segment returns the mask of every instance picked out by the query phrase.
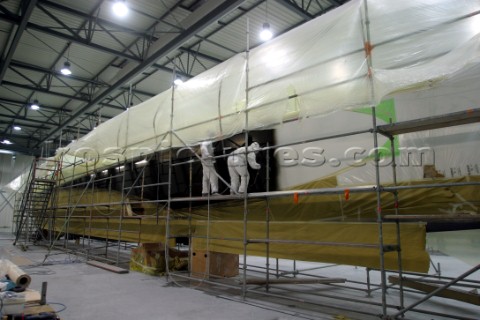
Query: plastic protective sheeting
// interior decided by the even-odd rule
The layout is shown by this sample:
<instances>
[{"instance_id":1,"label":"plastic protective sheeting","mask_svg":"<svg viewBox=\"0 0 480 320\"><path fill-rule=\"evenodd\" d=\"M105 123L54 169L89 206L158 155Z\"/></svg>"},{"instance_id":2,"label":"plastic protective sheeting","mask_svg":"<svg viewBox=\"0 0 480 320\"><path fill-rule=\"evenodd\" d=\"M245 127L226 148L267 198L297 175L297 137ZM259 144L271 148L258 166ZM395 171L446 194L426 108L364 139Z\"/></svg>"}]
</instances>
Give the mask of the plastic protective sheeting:
<instances>
[{"instance_id":1,"label":"plastic protective sheeting","mask_svg":"<svg viewBox=\"0 0 480 320\"><path fill-rule=\"evenodd\" d=\"M337 138L327 142L296 145L299 165L279 167L278 177L280 189L307 189L344 187L347 191L350 185L375 183L376 174L372 159L373 140L371 134L374 105L378 125L459 111L480 104L478 93L480 1L422 0L393 1L379 0L353 0L338 8L246 53L242 53L192 79L132 108L100 126L67 148L72 164L80 160L83 164L71 167L71 176L92 172L100 168L164 149L195 145L204 140L221 140L247 130L274 129L277 143L286 144L357 130L366 132L351 139ZM307 242L378 244L377 204L376 193L344 194L300 196L298 201L289 197L269 199L268 207L271 223L270 239L287 240L291 243L272 243L269 250L272 257L351 264L379 268L378 246L369 248L316 245ZM478 214L478 188L471 186L453 186L455 182L478 181L474 176L478 157L478 133L474 125L459 127L400 135L393 146L395 154L402 147L435 147L436 161L429 158L426 165L433 165L438 174L427 178L424 164L402 167L403 155L399 154L398 179L400 185L412 185L433 182L452 183L451 187L400 190L398 214ZM143 242L163 242L165 233L165 211L147 218L150 208L144 207L143 217L118 215L129 210L119 206L107 213L87 199L87 205L76 208L68 223L68 232L97 237ZM193 217L191 229L186 221L173 220L169 225L171 234L191 234L195 237L207 237L210 251L243 253L243 228L244 202L212 203L209 209L198 207L188 212L175 211L171 214L187 214ZM401 225L403 266L407 271L427 271L429 257L425 251L425 226L417 224ZM264 200L248 200L248 239L264 239L266 204ZM303 146L324 150L325 166L313 166ZM365 150L366 166L350 165L353 158L346 152L353 147ZM390 193L381 193L382 214L395 213L395 199ZM391 166L380 167L380 184L387 185L394 181ZM396 244L394 225L384 224L385 244ZM248 255L263 255L264 244L248 244ZM385 255L387 268L396 269L396 251ZM60 216L55 222L57 232L66 227ZM379 138L379 147L387 147L388 138ZM197 239L196 246L207 246L206 240ZM384 159L387 163L392 159L388 155Z\"/></svg>"},{"instance_id":2,"label":"plastic protective sheeting","mask_svg":"<svg viewBox=\"0 0 480 320\"><path fill-rule=\"evenodd\" d=\"M0 226L5 227L9 227L12 225L15 203L15 199L19 197L18 193L22 191L28 175L28 169L31 165L33 157L19 154L0 154L0 213L1 211L0 220ZM26 175L21 173L27 171Z\"/></svg>"},{"instance_id":3,"label":"plastic protective sheeting","mask_svg":"<svg viewBox=\"0 0 480 320\"><path fill-rule=\"evenodd\" d=\"M308 194L309 190L332 188L336 186L336 178L332 178L315 181L306 184L295 186L293 190L307 190L306 194L300 193L295 200L294 195L268 199L268 208L265 200L251 199L248 204L248 220L265 221L265 211L269 212L269 220L274 221L318 221L373 222L377 220L377 201L373 186L370 192L355 193L347 187L343 190L339 189L339 194L316 195L312 193ZM480 183L480 177L465 177L453 179L441 179L436 181L449 186L438 188L425 187L412 189L398 190L398 203L390 193L385 192L381 193L382 214L389 215L397 214L414 215L418 214L444 216L459 214L470 215L474 216L480 214L480 207L478 201L478 186L454 186L459 183ZM198 219L210 215L210 219L223 220L243 220L244 205L242 200L222 203L213 203L208 207L196 207L191 210L191 214ZM426 183L422 181L411 181L399 184L399 186L417 186Z\"/></svg>"},{"instance_id":4,"label":"plastic protective sheeting","mask_svg":"<svg viewBox=\"0 0 480 320\"><path fill-rule=\"evenodd\" d=\"M31 277L16 265L9 260L3 259L0 262L0 275L4 276L8 276L8 279L12 281L21 292L27 289L31 282Z\"/></svg>"},{"instance_id":5,"label":"plastic protective sheeting","mask_svg":"<svg viewBox=\"0 0 480 320\"><path fill-rule=\"evenodd\" d=\"M294 196L275 197L268 200L268 209L271 221L343 221L354 222L363 221L374 222L377 218L376 214L377 202L376 196L372 185L372 191L359 193L350 192L347 199L346 194L314 195L299 195L295 202ZM398 190L399 200L395 209L395 199L390 193L381 193L382 210L383 214L402 214L446 215L463 214L478 215L480 211L478 203L478 186L454 186L459 183L480 183L480 177L473 176L451 179L438 179L430 182L436 182L450 186L439 188L421 188ZM67 212L76 217L87 218L116 217L123 213L125 217L138 218L165 214L165 208L159 210L156 204L144 201L137 197L132 195L125 197L119 192L96 188L94 194L90 191L84 192L80 189L64 190L58 194L58 217L66 216ZM173 210L173 214L186 215L192 215L196 219L202 220L210 214L211 219L222 220L243 220L244 205L243 200L230 200L223 202L211 202L210 208L203 206L197 206L190 210L180 208ZM249 220L260 221L265 221L266 201L258 199L250 199L248 204ZM293 190L309 190L331 188L336 188L336 181L335 177L295 186ZM412 186L425 184L425 181L418 180L400 183L399 186Z\"/></svg>"},{"instance_id":6,"label":"plastic protective sheeting","mask_svg":"<svg viewBox=\"0 0 480 320\"><path fill-rule=\"evenodd\" d=\"M379 268L378 227L377 223L369 223L282 221L271 221L269 225L271 243L269 257L324 262ZM69 220L68 231L73 234L127 241L140 242L165 242L165 219L144 219L94 218L88 224L93 227L88 227L83 219L77 217ZM171 234L185 234L191 230L195 248L199 250L243 254L243 235L244 225L242 221L226 221L216 220L209 223L203 220L194 220L190 222L182 220L171 220L169 227ZM402 250L402 263L404 270L419 272L427 272L429 265L429 257L425 249L425 226L421 224L402 224L400 234ZM265 240L266 230L266 223L259 221L249 221L246 227L248 239ZM396 224L383 224L383 234L384 244L393 246L397 244ZM248 255L266 256L265 243L250 243L248 247ZM398 260L396 251L385 253L385 267L394 270L398 269ZM55 221L57 231L65 231L61 218ZM278 239L280 243L274 243Z\"/></svg>"},{"instance_id":7,"label":"plastic protective sheeting","mask_svg":"<svg viewBox=\"0 0 480 320\"><path fill-rule=\"evenodd\" d=\"M269 226L269 251L270 257L300 260L305 261L314 261L344 264L380 269L380 264L378 242L378 225L374 223L350 223L336 222L332 223L298 222L272 222ZM244 229L243 222L221 221L215 221L208 228L205 223L201 228L198 222L193 240L193 246L199 250L207 250L219 252L244 254L243 241L242 242ZM402 251L402 267L406 270L420 272L427 272L429 267L429 257L425 249L425 226L421 224L402 224L400 236ZM248 255L262 256L266 254L265 238L266 230L266 222L249 222L246 228L248 238L260 243L248 243L247 250ZM397 245L396 224L383 224L383 235L384 245ZM396 251L385 252L385 268L398 271L398 257ZM208 235L208 240L204 237Z\"/></svg>"},{"instance_id":8,"label":"plastic protective sheeting","mask_svg":"<svg viewBox=\"0 0 480 320\"><path fill-rule=\"evenodd\" d=\"M250 51L249 55L242 53L182 84L160 94L128 110L98 127L90 133L68 146L68 153L80 157L87 152L98 157L120 157L132 158L166 148L197 144L206 139L223 139L243 131L271 127L293 116L306 117L377 104L385 97L396 92L427 87L433 83L445 80L457 73L479 63L479 1L421 0L395 1L373 0L353 0L338 8ZM293 111L291 103L292 97L299 100ZM246 91L247 76L248 80L248 102Z\"/></svg>"}]
</instances>

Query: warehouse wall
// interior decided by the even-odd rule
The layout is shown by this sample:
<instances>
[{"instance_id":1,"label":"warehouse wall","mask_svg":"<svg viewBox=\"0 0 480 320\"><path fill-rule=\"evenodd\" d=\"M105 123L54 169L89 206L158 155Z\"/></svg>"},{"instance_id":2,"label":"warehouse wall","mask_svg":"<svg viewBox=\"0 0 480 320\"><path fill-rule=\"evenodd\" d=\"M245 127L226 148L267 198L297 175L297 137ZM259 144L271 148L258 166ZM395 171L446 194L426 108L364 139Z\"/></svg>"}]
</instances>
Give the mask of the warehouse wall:
<instances>
[{"instance_id":1,"label":"warehouse wall","mask_svg":"<svg viewBox=\"0 0 480 320\"><path fill-rule=\"evenodd\" d=\"M477 229L473 230L450 231L444 232L435 232L427 234L427 249L432 252L438 254L446 254L457 258L467 263L473 267L478 264L478 248L480 244L480 231Z\"/></svg>"},{"instance_id":2,"label":"warehouse wall","mask_svg":"<svg viewBox=\"0 0 480 320\"><path fill-rule=\"evenodd\" d=\"M12 227L13 211L15 203L15 198L17 194L17 190L22 186L15 184L14 180L25 171L29 169L33 160L31 156L20 155L9 153L0 153L0 227Z\"/></svg>"}]
</instances>

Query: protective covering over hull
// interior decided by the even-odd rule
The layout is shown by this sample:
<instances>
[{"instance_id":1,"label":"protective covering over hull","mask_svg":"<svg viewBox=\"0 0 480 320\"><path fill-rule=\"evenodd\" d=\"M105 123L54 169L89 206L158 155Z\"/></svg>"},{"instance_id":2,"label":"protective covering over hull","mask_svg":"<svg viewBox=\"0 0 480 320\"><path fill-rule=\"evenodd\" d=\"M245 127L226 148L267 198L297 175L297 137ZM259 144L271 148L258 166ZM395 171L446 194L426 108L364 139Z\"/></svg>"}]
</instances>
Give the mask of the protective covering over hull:
<instances>
[{"instance_id":1,"label":"protective covering over hull","mask_svg":"<svg viewBox=\"0 0 480 320\"><path fill-rule=\"evenodd\" d=\"M311 21L250 51L248 57L242 53L182 84L160 94L132 108L99 126L93 131L67 147L68 154L82 158L86 155L99 161L96 157L130 158L171 147L191 146L208 139L221 140L247 130L267 128L295 119L303 119L345 110L358 110L367 106L375 106L388 97L406 91L432 89L444 82L478 66L480 55L479 1L463 1L435 0L409 1L353 0L338 9ZM434 110L429 109L417 113L425 115L447 112L460 107L451 105ZM460 106L466 109L475 105Z\"/></svg>"},{"instance_id":2,"label":"protective covering over hull","mask_svg":"<svg viewBox=\"0 0 480 320\"><path fill-rule=\"evenodd\" d=\"M373 189L363 194L347 192L359 185L393 185L392 156L397 160L397 180L402 186L439 183L477 182L480 174L480 138L477 124L396 135L391 150L388 137L380 137L377 144L381 148L379 173L373 163L375 147L373 133L379 125L463 111L480 106L480 1L424 0L389 1L381 0L353 0L338 8L246 53L242 53L190 80L125 111L59 152L66 162L78 163L63 170L65 183L90 174L150 155L196 146L204 140L223 141L247 130L273 130L275 143L274 162L277 169L278 190L337 188L344 191L328 195L275 198L267 201L272 225L270 239L297 241L297 244L271 243L271 256L379 267L376 226L377 210L390 215L398 207L400 214L422 214L449 215L461 213L479 216L478 187L466 185L401 191L397 203L391 193L382 193L380 209ZM106 214L98 212L101 205L91 205L94 199L87 199L85 207L77 204L68 224L70 233L141 242L164 241L166 232L165 212L157 207L146 207L139 216L121 195L118 201L122 205ZM174 211L173 217L193 216L191 227L186 220L173 220L169 226L173 235L190 233L200 239L195 245L223 252L242 253L244 201L222 201L210 206ZM402 253L405 270L424 271L428 268L428 256L425 250L425 224L402 224ZM247 253L263 255L266 236L266 200L248 201L248 238L258 240ZM395 245L395 226L385 223L385 244ZM372 247L330 246L327 242L368 244ZM387 268L395 268L396 252L385 256ZM62 215L56 222L57 231L64 232ZM212 219L208 228L205 220L207 216ZM114 226L117 232L103 231ZM70 200L63 208L79 201Z\"/></svg>"}]
</instances>

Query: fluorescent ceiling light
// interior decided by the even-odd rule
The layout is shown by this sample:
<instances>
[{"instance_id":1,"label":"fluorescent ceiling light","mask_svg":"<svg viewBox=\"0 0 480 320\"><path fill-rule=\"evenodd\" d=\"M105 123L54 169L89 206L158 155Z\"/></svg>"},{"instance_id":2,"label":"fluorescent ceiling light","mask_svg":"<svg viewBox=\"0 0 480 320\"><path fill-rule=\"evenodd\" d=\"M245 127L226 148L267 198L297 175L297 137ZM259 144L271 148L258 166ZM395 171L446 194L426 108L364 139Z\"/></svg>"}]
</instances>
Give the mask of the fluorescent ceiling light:
<instances>
[{"instance_id":1,"label":"fluorescent ceiling light","mask_svg":"<svg viewBox=\"0 0 480 320\"><path fill-rule=\"evenodd\" d=\"M3 144L9 145L14 144L12 142L6 139L4 139L4 140L0 142Z\"/></svg>"},{"instance_id":2,"label":"fluorescent ceiling light","mask_svg":"<svg viewBox=\"0 0 480 320\"><path fill-rule=\"evenodd\" d=\"M19 126L13 126L13 129L17 131L19 131L23 129Z\"/></svg>"},{"instance_id":3,"label":"fluorescent ceiling light","mask_svg":"<svg viewBox=\"0 0 480 320\"><path fill-rule=\"evenodd\" d=\"M67 61L66 60L61 70L59 71L64 75L71 75L72 73L70 67L71 66L69 62Z\"/></svg>"},{"instance_id":4,"label":"fluorescent ceiling light","mask_svg":"<svg viewBox=\"0 0 480 320\"><path fill-rule=\"evenodd\" d=\"M114 2L112 9L115 14L120 17L123 17L127 15L129 11L127 6L123 0L119 0Z\"/></svg>"}]
</instances>

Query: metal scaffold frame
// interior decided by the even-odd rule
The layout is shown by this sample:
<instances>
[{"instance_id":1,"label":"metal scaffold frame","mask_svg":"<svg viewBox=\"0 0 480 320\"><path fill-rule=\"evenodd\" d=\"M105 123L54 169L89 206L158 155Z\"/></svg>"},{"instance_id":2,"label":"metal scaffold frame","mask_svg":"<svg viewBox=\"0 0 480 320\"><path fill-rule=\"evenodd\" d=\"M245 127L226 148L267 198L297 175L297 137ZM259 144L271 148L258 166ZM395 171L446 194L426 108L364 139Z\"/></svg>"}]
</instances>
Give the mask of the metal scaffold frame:
<instances>
[{"instance_id":1,"label":"metal scaffold frame","mask_svg":"<svg viewBox=\"0 0 480 320\"><path fill-rule=\"evenodd\" d=\"M429 188L440 188L448 186L473 185L480 185L475 182L444 184L426 184L414 186L397 186L396 167L394 147L394 135L407 132L419 131L441 127L480 122L479 110L474 110L430 118L420 119L405 123L380 126L376 124L375 106L372 104L372 128L367 130L311 139L300 143L343 137L370 132L373 136L375 153L374 158L376 164L376 181L375 185L348 188L350 193L356 193L375 192L377 199L377 222L379 230L379 240L378 245L345 243L296 242L300 244L305 243L314 244L322 246L345 246L374 247L379 250L381 281L375 288L382 290L381 303L370 303L360 299L355 302L380 306L382 311L380 317L384 319L390 319L402 317L409 311L449 317L453 319L470 319L465 317L414 308L440 291L464 279L469 275L477 271L480 266L475 267L431 293L412 305L405 306L404 296L403 275L400 240L401 216L398 212L398 190L402 189ZM270 191L259 193L246 193L242 196L244 203L244 234L243 239L224 239L230 241L242 241L244 246L242 269L242 278L239 285L226 284L208 273L208 258L206 268L207 272L206 277L201 279L179 273L169 273L173 276L215 285L239 289L244 301L249 293L262 294L268 296L276 296L269 292L270 284L281 283L270 279L270 262L269 247L270 243L296 243L290 240L270 240L269 235L270 208L268 202L271 197L283 197L302 194L307 196L331 194L341 194L345 193L345 188L323 188L318 189L279 191ZM248 199L264 198L266 202L266 240L247 238L248 214ZM249 282L247 275L248 266L247 262L248 250L248 245L255 243L266 243L265 281L255 282ZM390 140L392 158L393 186L389 187L382 186L380 182L379 162L380 158L378 150L377 134L386 135ZM386 299L387 289L393 287L387 285L386 272L396 272L399 276L399 305L389 305ZM385 221L395 221L397 233L397 243L393 245L384 245L383 240L383 233L382 226ZM395 202L395 214L386 219L382 212L381 194L385 192L392 194ZM386 270L383 263L385 250L395 250L398 255L398 271ZM369 51L368 9L365 2L366 17L365 21L366 31L365 47L369 70L371 69L371 51ZM283 283L297 284L306 283L327 283L331 285L339 279L317 279L304 281L296 279L287 280ZM246 60L246 107L249 101L249 46L247 41ZM245 116L245 144L248 140L248 111L247 106L244 110ZM265 285L265 292L247 288L247 284L260 284ZM367 273L366 291L370 297L372 291L370 278ZM200 201L202 198L177 198L170 201ZM208 207L208 225L210 217L210 201L218 200L209 198ZM421 217L409 217L416 221L426 221ZM268 146L261 151L266 151L279 146ZM345 310L361 313L357 310L345 308ZM378 313L363 313L378 317ZM296 274L295 260L292 274ZM207 249L209 239L215 240L219 239L209 238L207 233ZM250 37L247 22L247 39ZM449 121L453 115L456 121ZM390 313L390 309L396 310L394 314ZM278 258L277 260L277 279L278 277ZM331 294L322 296L332 298ZM282 295L277 298L288 299ZM305 303L305 299L299 299L300 302ZM471 219L473 217L457 217ZM476 286L480 283L473 281ZM350 288L357 291L359 288ZM340 299L346 298L336 297Z\"/></svg>"},{"instance_id":2,"label":"metal scaffold frame","mask_svg":"<svg viewBox=\"0 0 480 320\"><path fill-rule=\"evenodd\" d=\"M426 216L399 215L398 210L398 190L425 188L439 188L459 186L480 186L478 182L426 184L407 186L397 186L395 153L394 152L394 135L387 135L391 142L392 156L393 186L387 187L380 184L378 179L378 185L350 187L349 193L374 193L378 196L383 193L392 194L395 200L395 215L381 215L381 200L378 204L379 212L377 223L381 225L385 222L395 221L397 232L397 243L385 245L381 242L377 245L349 243L316 242L269 239L269 217L270 209L268 205L269 199L277 197L287 197L296 195L313 196L319 196L333 194L344 194L346 188L327 188L300 190L278 191L270 191L258 193L251 193L243 195L244 203L244 238L230 238L224 240L233 241L243 241L244 247L242 277L236 285L222 281L213 275L209 275L205 278L192 277L181 273L171 272L171 277L177 277L214 285L237 289L241 292L243 300L247 298L249 293L259 295L258 289L248 289L246 285L265 285L265 291L260 294L273 297L277 295L269 293L269 285L274 284L297 284L334 283L339 279L324 279L316 277L305 281L297 279L271 280L269 247L270 243L282 243L313 244L321 246L352 246L377 248L380 252L379 257L382 261L384 250L395 250L398 255L398 271L387 270L383 267L379 270L383 275L380 284L375 285L375 289L371 289L372 285L368 274L365 285L368 289L348 288L354 290L364 290L369 296L376 290L382 290L382 303L374 303L359 299L355 302L382 307L382 317L386 319L403 317L406 312L410 311L448 317L454 319L472 319L470 318L416 308L420 303L431 297L441 289L427 295L420 301L405 307L404 299L403 274L412 274L403 270L401 261L400 232L400 221L408 219L412 221L425 222ZM266 199L266 239L250 239L246 236L248 223L248 199ZM266 262L264 271L265 281L254 281L247 279L247 271L251 272L247 263L248 244L264 243L266 247ZM392 286L387 285L386 272L399 274L399 305L388 304L385 297L387 289L396 289ZM454 279L439 276L435 277L448 282L441 288L446 288L462 280L468 282L476 288L480 282L465 280L467 276L477 271L479 267L478 265L459 277ZM458 219L479 220L478 218L462 215L458 215L454 217L429 217L436 220L444 219L449 220L454 218ZM199 197L190 198L172 198L171 202L201 201L206 199ZM340 136L347 136L369 132L373 133L380 129L371 129L366 131L347 133ZM224 200L225 197L220 198L212 197L207 204L210 212L210 201ZM281 274L301 274L294 265L293 271ZM269 150L279 146L266 146L262 151ZM477 117L471 117L469 123L478 122ZM323 140L331 137L321 137L309 141ZM440 122L451 116L446 115L438 119ZM316 294L332 299L333 295ZM310 301L310 303L322 306L321 303ZM426 130L421 125L416 130ZM275 276L279 278L277 258L277 272ZM360 311L346 308L345 310L358 312ZM217 238L207 238L207 240L220 240ZM388 311L396 310L394 316ZM465 113L466 114L476 114L476 111ZM284 295L277 298L288 299ZM428 277L426 274L415 276ZM375 111L371 117L375 120ZM301 299L302 303L306 303L305 299ZM384 128L381 134L386 134ZM372 317L378 314L370 313ZM340 299L346 299L343 297L336 297ZM237 196L231 199L239 199Z\"/></svg>"},{"instance_id":3,"label":"metal scaffold frame","mask_svg":"<svg viewBox=\"0 0 480 320\"><path fill-rule=\"evenodd\" d=\"M165 186L169 186L171 182L164 182L145 185L142 178L146 171L144 165L130 187L126 187L126 181L127 167L136 165L126 159L118 160L116 165L107 168L86 168L87 175L83 172L76 174L75 168L85 163L83 161L75 158L71 165L72 173L69 183L61 180L56 188L58 193L68 194L67 204L52 203L52 210L56 213L52 217L53 237L49 244L49 251L45 257L45 261L53 248L84 256L88 260L97 260L124 266L128 265L130 259L129 250L141 244L141 227L143 218L154 218L157 222L168 219L168 216L163 216L159 213L165 208L170 209L170 199L152 200L143 200L143 191L147 188L154 188L159 189ZM127 214L132 205L140 205L147 203L156 205L156 216L131 215ZM100 202L95 202L96 186L99 182L108 185L107 192L108 198ZM113 184L117 178L121 180L120 199L115 199ZM81 221L84 232L80 233L70 230L70 223ZM141 188L142 198L135 200L128 200L131 193L135 188ZM122 240L122 234L137 234L136 241L131 241ZM148 161L163 155L155 153L147 156L142 161ZM136 223L136 227L126 229L125 225L127 221ZM81 203L82 199L89 194L91 203ZM65 221L59 228L55 223L54 219ZM94 227L99 221L104 221L104 228ZM105 232L103 236L92 236L95 231ZM110 215L114 210L119 210L118 216ZM79 196L73 194L74 190L82 191ZM107 171L113 171L113 174L101 175ZM78 211L88 212L86 214L74 214ZM102 208L107 210L106 215L101 212ZM77 181L87 177L87 181ZM65 214L61 215L62 210Z\"/></svg>"},{"instance_id":4,"label":"metal scaffold frame","mask_svg":"<svg viewBox=\"0 0 480 320\"><path fill-rule=\"evenodd\" d=\"M436 276L434 280L441 281L441 286L432 290L414 303L406 306L404 281L408 281L407 275L425 278L430 275L406 273L402 267L400 232L402 222L407 220L424 222L430 219L452 219L452 216L442 217L400 215L398 190L421 188L442 188L448 186L479 186L476 182L398 186L393 136L398 134L469 123L480 122L480 109L400 123L378 126L376 122L376 107L372 104L372 127L364 130L314 138L289 145L346 137L360 134L371 133L375 152L375 185L348 187L349 193L373 193L376 198L376 220L379 238L377 244L272 239L270 235L271 212L270 200L275 197L342 195L346 192L344 187L280 191L270 191L270 169L266 170L267 187L265 192L246 193L242 195L195 197L192 193L192 163L203 161L191 146L184 142L173 129L173 117L175 105L175 87L173 87L171 99L170 130L161 138L156 150L167 149L146 156L143 160L169 164L166 181L153 184L144 184L145 166L141 169L130 186L126 185L127 165L135 166L134 161L125 159L108 169L86 168L87 175L75 172L75 167L84 164L76 159L72 165L72 175L70 183L59 181L56 192L68 193L68 204L51 203L53 213L50 217L49 228L54 236L48 243L50 249L57 248L81 255L89 259L101 260L119 265L129 262L128 249L139 245L142 239L141 228L143 219L155 219L158 225L165 224L164 240L165 264L167 280L184 286L181 279L208 289L207 285L235 289L242 294L239 301L247 301L250 296L260 296L271 297L329 309L330 305L321 299L349 300L353 303L373 306L375 311L364 311L353 308L335 306L336 309L383 319L395 319L404 317L409 312L424 313L456 319L470 319L460 315L446 314L418 308L419 304L455 284L461 283L470 288L480 288L480 282L465 278L480 269L479 265L455 278ZM338 278L327 278L309 273L310 269L298 270L294 259L292 271L280 270L279 259L271 256L270 247L271 243L286 244L350 247L366 247L378 250L381 277L379 285L370 282L370 269L367 269L366 282L359 282ZM191 263L192 240L197 237L192 232L191 204L198 201L206 201L206 253L210 254L209 245L211 240L242 241L243 249L240 277L230 282L209 274L209 259L206 259L206 274L202 277L192 276L192 269L187 272L177 272L169 269L171 240L184 235L189 238L189 267ZM211 213L214 208L211 204L220 200L243 200L243 238L216 239L210 236ZM251 199L263 199L265 203L265 239L248 238L249 213L248 206ZM390 139L392 162L393 185L388 187L381 184L379 165L378 137L379 133ZM369 297L376 289L381 291L381 302L361 298L355 299L332 293L302 291L304 284L320 284L335 288L365 292ZM173 167L189 165L189 197L172 197ZM244 140L246 146L249 140L249 31L247 22L247 49L245 53L245 117ZM193 155L188 161L173 163L173 140L174 136L191 150ZM260 267L248 263L250 244L265 244L265 265ZM127 215L129 204L155 204L156 216ZM387 273L398 273L399 303L394 305L387 302L387 290L398 290L395 286L387 286ZM370 71L372 67L367 2L363 23L366 60ZM395 222L397 243L383 243L383 223ZM148 200L143 199L144 188L157 188L157 195L165 186L168 190L166 199ZM385 251L396 251L398 256L398 270L387 270L384 265ZM395 203L393 216L382 213L382 197L384 193L392 195ZM107 185L108 201L95 202L96 186L100 182ZM175 234L172 230L172 223L177 220L188 220L187 234ZM188 215L177 216L172 209L172 205L180 202L189 204ZM115 179L121 179L120 198L112 201ZM119 216L102 215L97 212L99 205L108 211L119 210ZM71 223L83 224L83 234L72 233L70 228ZM138 242L122 240L126 233L137 233ZM281 145L267 145L260 150L265 153L269 165L269 151ZM130 200L129 196L134 189L141 189L140 200ZM80 199L89 193L91 197L91 204L80 204ZM304 317L314 317L315 311L296 312ZM480 220L478 217L454 216L455 219ZM248 278L252 274L264 275L261 280ZM98 173L110 169L114 174L103 176ZM299 286L279 289L274 285L295 285ZM94 221L102 221L103 228L95 227ZM104 232L104 236L92 236L95 231ZM136 227L127 227L126 222L136 222ZM73 196L74 190L81 190L79 197ZM275 268L270 267L272 258L277 262ZM221 116L219 107L218 121L221 129ZM59 230L55 221L63 221ZM297 275L308 275L308 278L297 278ZM317 270L327 266L319 266L311 269ZM161 144L168 138L168 145ZM86 181L79 182L83 177L87 177ZM76 214L79 210L87 214ZM219 176L226 185L231 186Z\"/></svg>"},{"instance_id":5,"label":"metal scaffold frame","mask_svg":"<svg viewBox=\"0 0 480 320\"><path fill-rule=\"evenodd\" d=\"M32 162L24 187L24 191L15 207L15 213L13 217L15 228L15 238L14 245L21 243L25 248L31 243L45 239L45 235L41 231L48 225L52 211L49 207L49 204L55 202L56 197L55 186L58 182L61 172L61 163L56 160L40 158L36 158Z\"/></svg>"}]
</instances>

